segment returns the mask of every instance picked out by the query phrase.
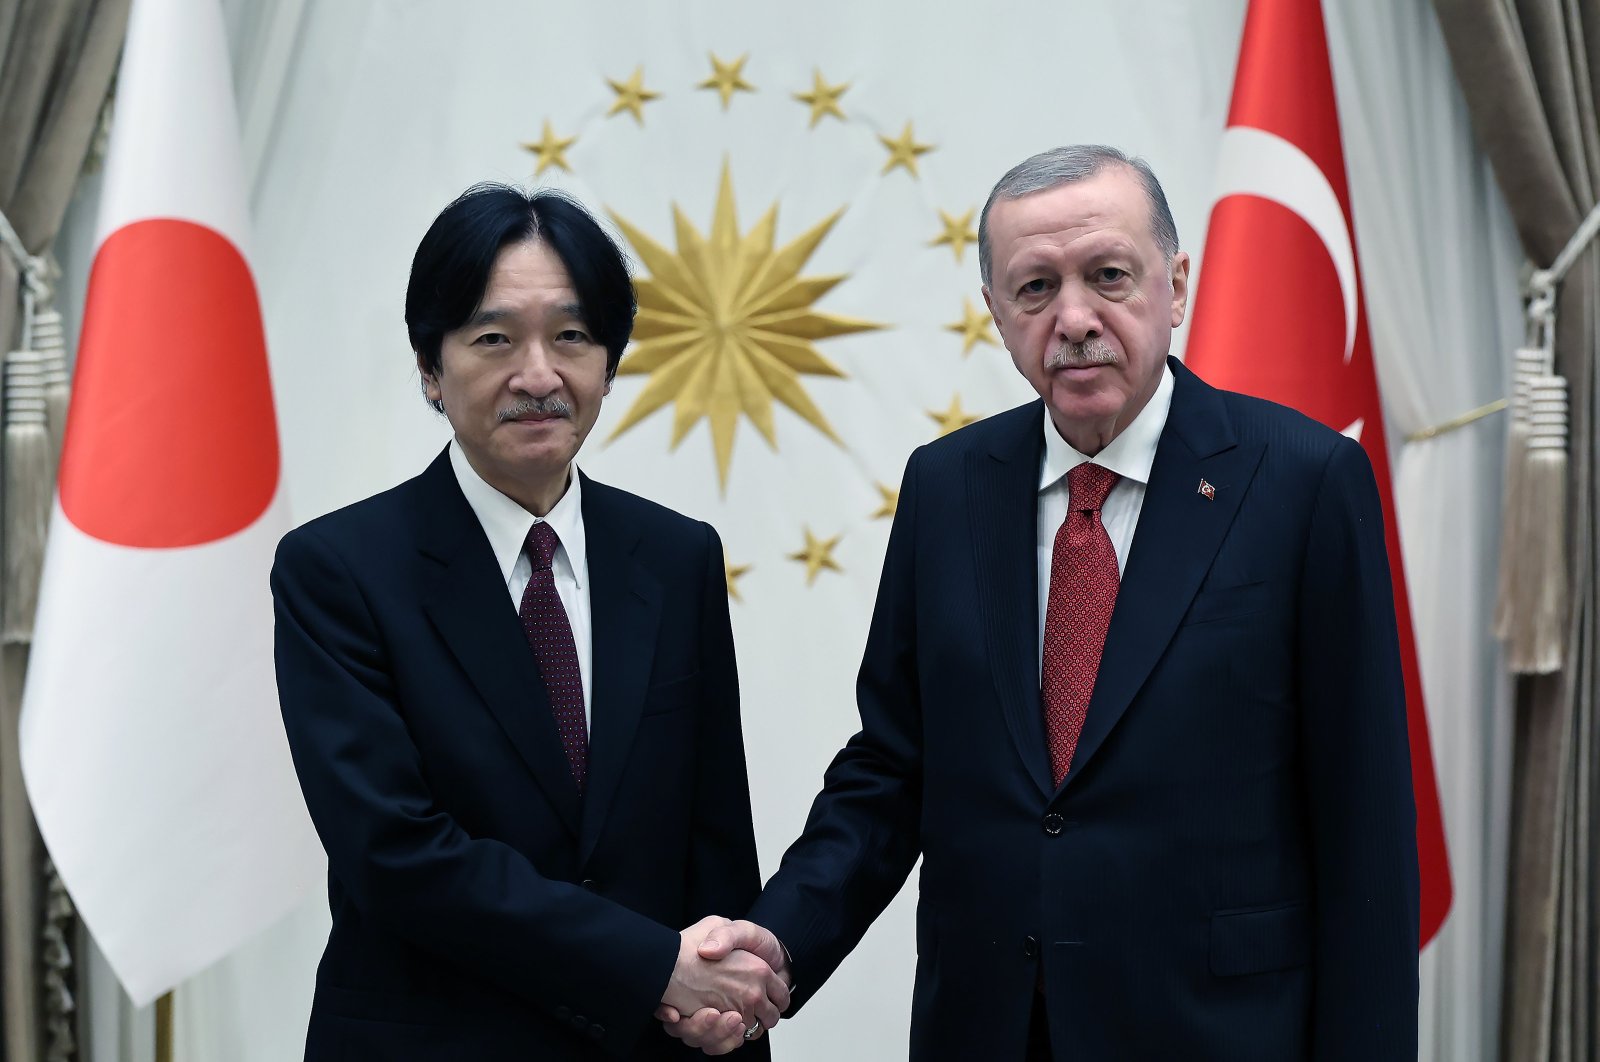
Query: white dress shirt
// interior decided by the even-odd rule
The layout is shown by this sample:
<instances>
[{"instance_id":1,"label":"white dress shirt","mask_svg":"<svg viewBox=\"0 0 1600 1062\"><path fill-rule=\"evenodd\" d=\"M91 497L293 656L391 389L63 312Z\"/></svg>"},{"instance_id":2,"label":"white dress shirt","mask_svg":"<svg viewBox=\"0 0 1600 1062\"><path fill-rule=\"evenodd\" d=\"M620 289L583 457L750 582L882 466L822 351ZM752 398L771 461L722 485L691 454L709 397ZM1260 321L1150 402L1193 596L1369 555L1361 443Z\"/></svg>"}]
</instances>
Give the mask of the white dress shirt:
<instances>
[{"instance_id":1,"label":"white dress shirt","mask_svg":"<svg viewBox=\"0 0 1600 1062\"><path fill-rule=\"evenodd\" d=\"M1136 418L1095 457L1084 456L1061 437L1046 406L1043 417L1044 451L1041 467L1037 516L1038 639L1040 666L1042 671L1044 631L1055 538L1068 513L1067 473L1081 463L1092 462L1117 473L1120 478L1111 489L1101 509L1101 519L1116 552L1119 574L1124 570L1140 513L1156 451L1169 412L1175 380L1169 367L1164 367L1157 389Z\"/></svg>"},{"instance_id":2,"label":"white dress shirt","mask_svg":"<svg viewBox=\"0 0 1600 1062\"><path fill-rule=\"evenodd\" d=\"M585 532L581 504L581 482L575 462L569 471L569 486L550 512L543 518L532 515L518 503L483 480L474 469L454 439L449 446L450 460L460 487L486 535L515 610L520 610L521 601L532 574L532 563L523 548L533 524L547 520L560 541L551 563L555 586L572 630L579 665L587 730L592 733L592 630Z\"/></svg>"}]
</instances>

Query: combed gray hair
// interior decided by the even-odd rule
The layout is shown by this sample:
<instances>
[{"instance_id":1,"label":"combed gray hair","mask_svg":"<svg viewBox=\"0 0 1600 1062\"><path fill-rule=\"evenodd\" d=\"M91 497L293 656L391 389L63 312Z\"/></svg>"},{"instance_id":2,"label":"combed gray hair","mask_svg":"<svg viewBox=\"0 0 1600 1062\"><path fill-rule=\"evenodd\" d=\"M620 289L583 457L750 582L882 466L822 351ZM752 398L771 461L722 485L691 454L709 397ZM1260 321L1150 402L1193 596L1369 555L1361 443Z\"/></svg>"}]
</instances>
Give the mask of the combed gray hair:
<instances>
[{"instance_id":1,"label":"combed gray hair","mask_svg":"<svg viewBox=\"0 0 1600 1062\"><path fill-rule=\"evenodd\" d=\"M1151 235L1169 263L1180 249L1176 227L1164 191L1149 165L1142 158L1132 157L1113 147L1093 144L1063 146L1034 155L1013 167L996 183L983 208L979 225L978 243L980 274L985 288L991 283L992 253L988 224L991 209L998 200L1011 200L1092 177L1109 165L1124 165L1136 173L1149 200Z\"/></svg>"}]
</instances>

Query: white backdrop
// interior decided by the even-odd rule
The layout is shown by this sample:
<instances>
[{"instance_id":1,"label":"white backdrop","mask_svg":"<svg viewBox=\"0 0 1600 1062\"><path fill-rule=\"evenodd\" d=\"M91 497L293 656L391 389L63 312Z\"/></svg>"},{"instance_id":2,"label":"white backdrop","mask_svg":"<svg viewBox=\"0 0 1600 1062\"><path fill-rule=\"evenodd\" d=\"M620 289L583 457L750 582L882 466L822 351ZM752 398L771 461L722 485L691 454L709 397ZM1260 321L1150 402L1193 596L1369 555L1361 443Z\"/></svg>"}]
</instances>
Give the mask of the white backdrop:
<instances>
[{"instance_id":1,"label":"white backdrop","mask_svg":"<svg viewBox=\"0 0 1600 1062\"><path fill-rule=\"evenodd\" d=\"M891 329L817 343L849 379L803 378L842 445L780 408L775 452L742 423L725 495L719 491L704 423L671 452L667 410L602 446L642 385L640 377L622 377L580 462L590 473L716 523L736 564L750 564L734 608L758 839L766 873L798 831L825 764L855 726L851 689L887 531L877 485L896 486L906 454L938 431L926 414L950 406L991 413L1031 396L999 347L979 344L967 355L946 327L977 294L975 252L928 246L944 212L977 207L1002 170L1033 151L1069 141L1106 141L1147 157L1166 184L1184 246L1200 256L1245 1L1130 0L1114 5L1049 4L1000 22L979 4L824 0L799 9L711 0L680 4L532 5L505 0L228 1L247 160L252 167L257 264L283 431L287 483L295 520L304 520L414 475L444 442L445 427L421 404L400 314L410 253L435 211L476 179L527 180L544 120L569 138L572 174L549 170L541 178L615 211L671 249L670 202L705 232L725 156L734 173L742 232L776 202L780 245L839 207L848 207L803 272L849 274L818 308L887 323ZM1498 421L1430 442L1403 446L1401 435L1503 394L1503 354L1515 335L1515 240L1477 155L1427 0L1326 0L1375 354L1391 416L1402 524L1456 884L1456 909L1424 959L1423 1058L1493 1058L1504 862L1506 733L1496 654L1485 633L1499 488ZM263 1062L299 1057L314 967L328 923L320 896L293 917L178 993L179 1057ZM913 958L909 891L900 898L807 1010L773 1039L779 1059L903 1057ZM145 1039L99 993L95 1059L139 1059ZM851 86L839 102L850 121L825 118L813 130L792 94L811 88L813 69ZM753 93L737 93L727 109L695 84L710 75L709 51L728 61L746 53ZM887 155L876 135L897 136L907 120L936 149L919 159L920 177L881 171ZM607 78L624 79L638 66L661 99L644 105L644 124L609 109ZM88 182L60 245L74 277L84 273L94 187ZM803 527L841 542L813 585L787 554L801 548Z\"/></svg>"},{"instance_id":2,"label":"white backdrop","mask_svg":"<svg viewBox=\"0 0 1600 1062\"><path fill-rule=\"evenodd\" d=\"M1509 386L1509 352L1522 338L1516 279L1519 245L1485 159L1476 151L1430 3L1397 3L1379 28L1366 18L1377 4L1328 4L1334 62L1373 345L1389 420L1395 491L1455 890L1454 906L1440 934L1423 955L1419 1058L1439 1061L1497 1059L1511 767L1511 703L1498 644L1488 634L1493 610L1504 421L1499 415L1431 440L1406 443L1405 436L1504 396Z\"/></svg>"}]
</instances>

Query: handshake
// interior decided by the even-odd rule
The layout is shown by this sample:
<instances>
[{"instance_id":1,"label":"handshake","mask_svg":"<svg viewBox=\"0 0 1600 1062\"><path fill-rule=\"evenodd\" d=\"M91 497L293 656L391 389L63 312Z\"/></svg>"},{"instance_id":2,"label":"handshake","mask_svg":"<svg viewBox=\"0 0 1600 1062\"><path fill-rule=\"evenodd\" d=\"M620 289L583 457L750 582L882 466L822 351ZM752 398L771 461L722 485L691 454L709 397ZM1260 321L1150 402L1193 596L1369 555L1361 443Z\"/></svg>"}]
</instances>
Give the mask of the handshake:
<instances>
[{"instance_id":1,"label":"handshake","mask_svg":"<svg viewBox=\"0 0 1600 1062\"><path fill-rule=\"evenodd\" d=\"M773 934L754 923L710 916L681 931L679 955L660 1006L655 1013L670 1035L711 1055L726 1054L773 1027L789 1004L789 991L792 981L784 948Z\"/></svg>"}]
</instances>

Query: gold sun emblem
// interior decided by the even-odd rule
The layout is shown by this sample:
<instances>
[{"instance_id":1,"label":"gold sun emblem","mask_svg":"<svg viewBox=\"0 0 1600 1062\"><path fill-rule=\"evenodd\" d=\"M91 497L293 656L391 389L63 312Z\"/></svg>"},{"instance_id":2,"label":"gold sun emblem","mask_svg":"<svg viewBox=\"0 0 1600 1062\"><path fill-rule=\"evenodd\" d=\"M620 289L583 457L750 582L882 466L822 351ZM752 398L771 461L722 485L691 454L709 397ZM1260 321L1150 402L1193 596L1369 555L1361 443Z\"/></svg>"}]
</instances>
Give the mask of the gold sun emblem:
<instances>
[{"instance_id":1,"label":"gold sun emblem","mask_svg":"<svg viewBox=\"0 0 1600 1062\"><path fill-rule=\"evenodd\" d=\"M812 305L846 275L802 277L799 272L844 211L836 211L783 247L775 249L776 203L746 234L740 235L731 173L725 161L709 236L703 236L675 204L673 210L678 251L673 254L613 211L612 216L651 275L636 282L639 305L632 350L620 363L619 375L648 374L650 378L610 438L614 439L669 402L674 403L673 448L702 419L708 418L721 487L726 488L737 424L742 413L776 450L772 403L779 401L837 444L841 441L802 385L800 375L844 377L844 373L817 350L812 341L881 328L883 324L817 311Z\"/></svg>"}]
</instances>

